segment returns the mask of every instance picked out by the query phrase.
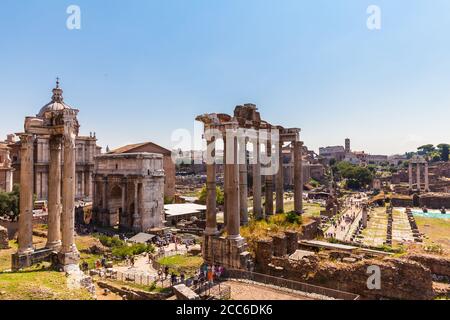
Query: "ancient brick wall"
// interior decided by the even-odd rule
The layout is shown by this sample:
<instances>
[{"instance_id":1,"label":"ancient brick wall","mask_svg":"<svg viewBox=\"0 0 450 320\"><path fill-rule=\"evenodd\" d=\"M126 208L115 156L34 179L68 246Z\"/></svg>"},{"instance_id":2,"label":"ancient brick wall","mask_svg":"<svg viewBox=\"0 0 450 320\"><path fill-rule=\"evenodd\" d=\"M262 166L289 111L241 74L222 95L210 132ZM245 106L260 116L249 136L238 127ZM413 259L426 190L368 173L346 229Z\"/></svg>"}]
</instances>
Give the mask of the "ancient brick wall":
<instances>
[{"instance_id":1,"label":"ancient brick wall","mask_svg":"<svg viewBox=\"0 0 450 320\"><path fill-rule=\"evenodd\" d=\"M325 260L321 261L315 256L295 262L291 261L287 259L273 258L271 262L272 268L269 264L267 272L275 276L282 274L285 278L298 281L302 281L321 286L358 294L363 298L368 299L429 299L433 298L432 277L430 270L422 265L412 260L389 258L382 260L365 260L354 263L344 263ZM381 275L381 290L372 290L368 289L367 282L369 275L367 272L369 266L376 266L380 267Z\"/></svg>"},{"instance_id":2,"label":"ancient brick wall","mask_svg":"<svg viewBox=\"0 0 450 320\"><path fill-rule=\"evenodd\" d=\"M348 263L340 262L343 258L348 258L348 254L343 255L330 253L330 258L320 258L318 254L298 260L289 260L287 253L293 249L289 243L296 236L289 232L284 235L278 235L269 240L261 240L256 243L255 263L255 271L277 277L282 277L288 279L358 294L364 299L428 299L433 298L432 277L433 273L446 276L450 274L450 259L443 259L439 257L417 256L399 259L389 257L382 259L367 259L363 260L359 257ZM381 290L370 290L366 284L369 277L368 266L379 266L381 273Z\"/></svg>"},{"instance_id":3,"label":"ancient brick wall","mask_svg":"<svg viewBox=\"0 0 450 320\"><path fill-rule=\"evenodd\" d=\"M432 273L438 275L443 276L450 277L450 258L446 257L428 255L424 254L412 254L408 255L408 259L419 262L420 263L431 270Z\"/></svg>"},{"instance_id":4,"label":"ancient brick wall","mask_svg":"<svg viewBox=\"0 0 450 320\"><path fill-rule=\"evenodd\" d=\"M318 235L318 228L320 223L318 220L314 220L310 222L303 225L302 227L302 231L299 236L299 239L304 240L310 240L315 239Z\"/></svg>"},{"instance_id":5,"label":"ancient brick wall","mask_svg":"<svg viewBox=\"0 0 450 320\"><path fill-rule=\"evenodd\" d=\"M435 195L431 194L421 195L419 201L421 207L425 206L425 207L433 209L439 209L443 207L450 209L450 194L444 195L446 194L437 194Z\"/></svg>"}]
</instances>

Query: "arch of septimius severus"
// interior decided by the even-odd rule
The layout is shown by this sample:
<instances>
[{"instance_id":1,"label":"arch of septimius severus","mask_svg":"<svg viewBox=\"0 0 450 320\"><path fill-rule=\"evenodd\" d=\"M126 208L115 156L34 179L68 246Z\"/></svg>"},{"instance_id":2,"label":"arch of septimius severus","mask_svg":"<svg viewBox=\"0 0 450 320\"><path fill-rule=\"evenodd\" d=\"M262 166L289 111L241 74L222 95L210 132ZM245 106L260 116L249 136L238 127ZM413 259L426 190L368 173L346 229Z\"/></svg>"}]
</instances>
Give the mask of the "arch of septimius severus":
<instances>
[{"instance_id":1,"label":"arch of septimius severus","mask_svg":"<svg viewBox=\"0 0 450 320\"><path fill-rule=\"evenodd\" d=\"M207 162L207 205L205 237L202 248L204 260L208 263L219 263L227 268L246 269L251 263L250 254L244 239L240 235L240 225L245 225L248 221L247 186L247 171L249 166L248 143L252 145L251 158L253 174L253 214L255 219L262 219L274 213L273 201L274 187L274 180L276 197L275 206L275 211L279 213L284 211L284 194L282 148L284 143L289 142L293 144L294 148L294 211L298 214L302 214L302 195L303 191L302 172L302 144L299 135L301 129L295 128L286 129L280 126L275 126L261 119L260 114L254 104L247 104L242 106L237 106L232 116L225 114L206 114L198 116L196 120L204 123L207 151L210 156ZM215 153L216 143L219 139L223 141L224 149L224 190L225 196L224 217L226 237L220 235L217 225L216 184L216 164ZM263 211L262 202L262 177L264 177L265 201ZM275 165L276 171L272 172L266 168ZM265 148L264 152L260 149L263 144ZM263 156L270 161L262 161ZM270 134L277 131L277 135Z\"/></svg>"},{"instance_id":2,"label":"arch of septimius severus","mask_svg":"<svg viewBox=\"0 0 450 320\"><path fill-rule=\"evenodd\" d=\"M79 260L79 254L74 241L75 178L76 162L75 156L76 140L79 130L79 124L77 118L78 110L72 108L64 103L63 92L58 83L54 89L51 103L47 104L36 117L26 117L23 132L17 134L21 139L20 202L18 241L18 251L12 257L12 266L14 270L29 266L38 261L45 259L53 255L61 267L77 264ZM48 235L47 244L44 249L35 250L32 243L33 223L33 198L34 142L41 137L49 138L50 148L48 191Z\"/></svg>"}]
</instances>

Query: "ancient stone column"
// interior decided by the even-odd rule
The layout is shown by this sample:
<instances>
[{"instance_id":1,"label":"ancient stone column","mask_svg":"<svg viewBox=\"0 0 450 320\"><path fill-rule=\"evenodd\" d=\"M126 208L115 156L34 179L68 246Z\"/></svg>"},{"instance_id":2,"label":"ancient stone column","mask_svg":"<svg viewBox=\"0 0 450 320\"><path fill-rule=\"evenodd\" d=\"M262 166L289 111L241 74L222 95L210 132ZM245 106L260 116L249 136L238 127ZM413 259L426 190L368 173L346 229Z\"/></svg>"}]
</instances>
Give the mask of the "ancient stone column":
<instances>
[{"instance_id":1,"label":"ancient stone column","mask_svg":"<svg viewBox=\"0 0 450 320\"><path fill-rule=\"evenodd\" d=\"M273 215L273 175L266 175L265 178L265 213L266 217L272 215ZM269 136L269 138L266 142L266 154L268 158L271 158L272 154L272 143Z\"/></svg>"},{"instance_id":2,"label":"ancient stone column","mask_svg":"<svg viewBox=\"0 0 450 320\"><path fill-rule=\"evenodd\" d=\"M227 158L226 156L227 152L227 144L226 133L223 133L223 149L224 147L223 154L223 165L224 185L224 200L223 213L224 225L226 229L227 223L227 211L228 213L227 206L228 191L225 185L225 178L227 175L227 164L226 166Z\"/></svg>"},{"instance_id":3,"label":"ancient stone column","mask_svg":"<svg viewBox=\"0 0 450 320\"><path fill-rule=\"evenodd\" d=\"M294 209L295 213L299 214L303 214L303 198L302 200L303 192L302 166L302 149L303 143L300 141L295 141L294 144Z\"/></svg>"},{"instance_id":4,"label":"ancient stone column","mask_svg":"<svg viewBox=\"0 0 450 320\"><path fill-rule=\"evenodd\" d=\"M240 195L240 225L248 225L248 193L247 170L247 154L246 145L247 141L246 138L240 138L239 140L240 146L239 150L240 156L240 162L244 162L239 164L239 181L240 187L239 185Z\"/></svg>"},{"instance_id":5,"label":"ancient stone column","mask_svg":"<svg viewBox=\"0 0 450 320\"><path fill-rule=\"evenodd\" d=\"M412 167L412 163L410 162L408 166L408 170L409 182L409 190L412 190L413 188L413 176Z\"/></svg>"},{"instance_id":6,"label":"ancient stone column","mask_svg":"<svg viewBox=\"0 0 450 320\"><path fill-rule=\"evenodd\" d=\"M62 195L62 207L61 227L62 233L62 247L60 253L60 262L65 266L78 263L79 259L79 254L74 241L74 220L75 198L75 171L76 167L75 158L75 135L73 132L74 128L71 126L66 128L66 132L64 136L64 160L62 182L62 187L63 191Z\"/></svg>"},{"instance_id":7,"label":"ancient stone column","mask_svg":"<svg viewBox=\"0 0 450 320\"><path fill-rule=\"evenodd\" d=\"M13 169L6 171L5 184L6 184L5 191L8 192L12 192L13 188Z\"/></svg>"},{"instance_id":8,"label":"ancient stone column","mask_svg":"<svg viewBox=\"0 0 450 320\"><path fill-rule=\"evenodd\" d=\"M127 182L123 180L121 188L122 190L122 198L121 200L122 214L125 214L127 211Z\"/></svg>"},{"instance_id":9,"label":"ancient stone column","mask_svg":"<svg viewBox=\"0 0 450 320\"><path fill-rule=\"evenodd\" d=\"M207 173L207 201L206 224L205 235L215 235L218 233L217 226L217 219L216 215L217 213L217 209L216 196L217 198L216 189L216 178L215 155L215 139L213 138L207 141L208 155L211 155L212 159L207 159L207 167L206 165Z\"/></svg>"},{"instance_id":10,"label":"ancient stone column","mask_svg":"<svg viewBox=\"0 0 450 320\"><path fill-rule=\"evenodd\" d=\"M108 199L107 195L108 191L108 179L107 177L103 177L102 197L102 211L109 211L108 204Z\"/></svg>"},{"instance_id":11,"label":"ancient stone column","mask_svg":"<svg viewBox=\"0 0 450 320\"><path fill-rule=\"evenodd\" d=\"M425 165L425 173L424 171L425 177L425 192L429 192L430 191L429 184L429 171L428 162L426 162Z\"/></svg>"},{"instance_id":12,"label":"ancient stone column","mask_svg":"<svg viewBox=\"0 0 450 320\"><path fill-rule=\"evenodd\" d=\"M50 139L50 159L49 168L48 191L48 231L46 247L53 250L58 249L61 245L61 226L60 222L61 216L61 150L62 136L52 136Z\"/></svg>"},{"instance_id":13,"label":"ancient stone column","mask_svg":"<svg viewBox=\"0 0 450 320\"><path fill-rule=\"evenodd\" d=\"M87 171L89 172L86 172L87 178L87 196L91 201L93 198L93 188L92 175L91 171Z\"/></svg>"},{"instance_id":14,"label":"ancient stone column","mask_svg":"<svg viewBox=\"0 0 450 320\"><path fill-rule=\"evenodd\" d=\"M283 160L283 156L282 152L283 142L280 141L279 146L279 168L276 176L277 180L276 187L276 213L283 213L284 211L284 181Z\"/></svg>"},{"instance_id":15,"label":"ancient stone column","mask_svg":"<svg viewBox=\"0 0 450 320\"><path fill-rule=\"evenodd\" d=\"M416 167L417 169L416 174L417 172L417 190L420 191L421 191L421 180L420 167L420 163L417 163Z\"/></svg>"},{"instance_id":16,"label":"ancient stone column","mask_svg":"<svg viewBox=\"0 0 450 320\"><path fill-rule=\"evenodd\" d=\"M256 220L263 219L263 212L261 204L261 195L262 191L261 186L261 174L260 151L260 143L259 136L257 140L253 147L254 158L253 171L253 214Z\"/></svg>"},{"instance_id":17,"label":"ancient stone column","mask_svg":"<svg viewBox=\"0 0 450 320\"><path fill-rule=\"evenodd\" d=\"M30 134L24 134L20 136L21 143L20 190L20 209L19 220L18 243L19 246L18 251L19 254L28 254L33 252L34 250L32 242L33 224L33 184L34 176L33 172L34 160L34 152L33 148L34 142L34 137Z\"/></svg>"},{"instance_id":18,"label":"ancient stone column","mask_svg":"<svg viewBox=\"0 0 450 320\"><path fill-rule=\"evenodd\" d=\"M138 191L139 187L139 183L136 181L134 185L134 204L135 202L133 217L133 228L135 231L139 231L141 228L141 220L139 214L139 193Z\"/></svg>"},{"instance_id":19,"label":"ancient stone column","mask_svg":"<svg viewBox=\"0 0 450 320\"><path fill-rule=\"evenodd\" d=\"M84 199L86 197L85 190L85 173L83 170L81 173L81 199Z\"/></svg>"},{"instance_id":20,"label":"ancient stone column","mask_svg":"<svg viewBox=\"0 0 450 320\"><path fill-rule=\"evenodd\" d=\"M225 183L225 187L228 193L227 196L227 227L228 239L240 239L240 215L239 178L238 151L237 145L236 137L229 138L228 136L227 141L228 148L232 148L227 156L226 170Z\"/></svg>"}]
</instances>

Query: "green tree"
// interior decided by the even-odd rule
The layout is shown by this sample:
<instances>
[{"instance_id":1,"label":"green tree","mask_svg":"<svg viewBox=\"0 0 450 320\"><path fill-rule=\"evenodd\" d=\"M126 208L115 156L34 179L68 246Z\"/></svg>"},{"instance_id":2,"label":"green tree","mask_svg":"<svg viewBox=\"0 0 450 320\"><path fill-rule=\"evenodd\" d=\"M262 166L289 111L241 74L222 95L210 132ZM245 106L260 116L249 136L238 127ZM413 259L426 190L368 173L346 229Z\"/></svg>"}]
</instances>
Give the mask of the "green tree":
<instances>
[{"instance_id":1,"label":"green tree","mask_svg":"<svg viewBox=\"0 0 450 320\"><path fill-rule=\"evenodd\" d=\"M421 155L427 155L436 150L433 144L427 144L419 147L418 148L418 153Z\"/></svg>"},{"instance_id":2,"label":"green tree","mask_svg":"<svg viewBox=\"0 0 450 320\"><path fill-rule=\"evenodd\" d=\"M224 194L220 187L216 186L216 201L217 205L223 205L224 203ZM206 184L201 190L199 194L199 202L205 204L206 204L207 196L207 189Z\"/></svg>"},{"instance_id":3,"label":"green tree","mask_svg":"<svg viewBox=\"0 0 450 320\"><path fill-rule=\"evenodd\" d=\"M20 204L20 189L18 185L14 185L12 192L6 193L8 192L0 192L0 215L8 218L14 221L18 219Z\"/></svg>"},{"instance_id":4,"label":"green tree","mask_svg":"<svg viewBox=\"0 0 450 320\"><path fill-rule=\"evenodd\" d=\"M440 154L440 160L446 162L450 161L449 160L449 153L450 145L448 144L442 143L437 146L439 150Z\"/></svg>"},{"instance_id":5,"label":"green tree","mask_svg":"<svg viewBox=\"0 0 450 320\"><path fill-rule=\"evenodd\" d=\"M346 162L339 162L335 167L339 176L343 179L346 179L346 184L347 188L355 190L362 188L371 183L373 179L374 174L369 168L356 165Z\"/></svg>"}]
</instances>

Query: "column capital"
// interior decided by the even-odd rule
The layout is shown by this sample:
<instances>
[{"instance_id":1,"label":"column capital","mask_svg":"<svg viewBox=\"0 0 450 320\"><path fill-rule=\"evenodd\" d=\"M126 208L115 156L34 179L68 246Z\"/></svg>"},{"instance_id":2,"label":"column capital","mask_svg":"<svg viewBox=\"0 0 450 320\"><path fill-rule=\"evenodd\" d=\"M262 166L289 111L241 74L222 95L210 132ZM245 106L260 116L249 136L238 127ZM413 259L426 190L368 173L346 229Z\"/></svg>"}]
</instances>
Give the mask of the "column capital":
<instances>
[{"instance_id":1,"label":"column capital","mask_svg":"<svg viewBox=\"0 0 450 320\"><path fill-rule=\"evenodd\" d=\"M19 136L21 143L21 144L24 148L25 145L34 143L35 139L35 136L32 134L27 133L23 133Z\"/></svg>"}]
</instances>

